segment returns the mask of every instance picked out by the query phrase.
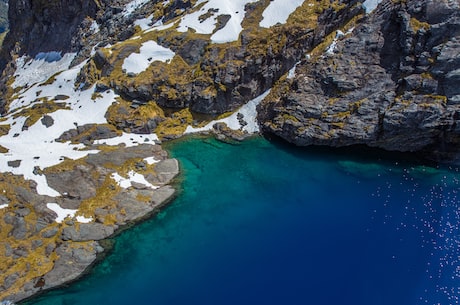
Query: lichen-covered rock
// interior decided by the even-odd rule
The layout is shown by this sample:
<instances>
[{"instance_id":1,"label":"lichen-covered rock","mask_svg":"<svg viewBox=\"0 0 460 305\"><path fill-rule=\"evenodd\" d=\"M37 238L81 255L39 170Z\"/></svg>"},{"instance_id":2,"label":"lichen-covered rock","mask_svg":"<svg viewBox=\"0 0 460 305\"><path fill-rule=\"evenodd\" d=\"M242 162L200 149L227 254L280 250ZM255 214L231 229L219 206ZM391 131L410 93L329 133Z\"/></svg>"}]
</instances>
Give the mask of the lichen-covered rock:
<instances>
[{"instance_id":1,"label":"lichen-covered rock","mask_svg":"<svg viewBox=\"0 0 460 305\"><path fill-rule=\"evenodd\" d=\"M460 149L460 87L458 83L460 64L460 11L457 3L450 1L388 1L382 2L378 9L368 16L348 35L337 41L334 51L304 61L297 66L294 78L281 82L259 108L259 120L265 132L275 134L297 145L318 145L343 146L362 144L398 151L422 152L425 156L442 161L453 160Z\"/></svg>"},{"instance_id":2,"label":"lichen-covered rock","mask_svg":"<svg viewBox=\"0 0 460 305\"><path fill-rule=\"evenodd\" d=\"M70 160L54 167L44 169L41 174L46 176L49 185L63 194L55 198L37 194L35 184L26 182L19 176L0 174L0 188L4 194L0 196L0 204L9 205L0 210L0 260L0 300L6 297L14 302L28 297L42 290L52 288L77 278L96 260L97 256L103 249L98 242L111 236L120 226L139 221L149 216L172 198L175 191L169 184L179 172L178 160L168 158L167 154L159 145L141 144L133 147L117 146L104 151L103 147L99 147L102 151L76 161ZM48 202L55 202L62 208L75 210L89 222L78 222L78 218L67 218L61 222L56 221L56 213L48 208ZM134 181L130 187L121 187L113 177L115 173L127 178L132 171L144 176L151 185L136 186ZM145 158L154 158L157 163L147 162Z\"/></svg>"}]
</instances>

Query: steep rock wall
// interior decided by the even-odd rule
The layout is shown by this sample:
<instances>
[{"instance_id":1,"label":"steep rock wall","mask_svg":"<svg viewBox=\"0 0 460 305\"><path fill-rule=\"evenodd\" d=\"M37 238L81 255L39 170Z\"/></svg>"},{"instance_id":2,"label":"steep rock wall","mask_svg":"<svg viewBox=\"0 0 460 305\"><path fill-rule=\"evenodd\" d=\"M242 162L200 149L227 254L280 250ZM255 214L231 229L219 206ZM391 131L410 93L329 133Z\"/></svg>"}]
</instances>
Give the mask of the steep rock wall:
<instances>
[{"instance_id":1,"label":"steep rock wall","mask_svg":"<svg viewBox=\"0 0 460 305\"><path fill-rule=\"evenodd\" d=\"M431 158L442 161L456 159L460 148L460 92L459 81L460 57L460 15L459 4L451 1L403 1L397 2L387 0L348 35L338 41L334 51L305 61L298 65L294 79L284 81L260 107L259 120L265 132L275 134L297 145L318 145L343 146L362 144L398 151L420 151Z\"/></svg>"}]
</instances>

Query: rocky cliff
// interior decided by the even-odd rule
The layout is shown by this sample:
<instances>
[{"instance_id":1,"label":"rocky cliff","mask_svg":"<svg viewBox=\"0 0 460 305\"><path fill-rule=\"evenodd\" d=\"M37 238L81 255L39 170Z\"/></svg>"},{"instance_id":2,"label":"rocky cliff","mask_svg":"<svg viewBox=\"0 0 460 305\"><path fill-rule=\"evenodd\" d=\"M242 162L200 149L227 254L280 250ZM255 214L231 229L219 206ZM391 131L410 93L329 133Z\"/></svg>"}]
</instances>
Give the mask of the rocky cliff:
<instances>
[{"instance_id":1,"label":"rocky cliff","mask_svg":"<svg viewBox=\"0 0 460 305\"><path fill-rule=\"evenodd\" d=\"M440 161L449 161L458 158L460 143L460 14L459 3L455 1L383 1L376 11L362 19L355 28L346 33L339 33L332 47L325 53L314 54L298 64L293 77L280 82L260 108L259 119L265 132L277 135L296 145L318 145L343 146L362 144L398 151L422 152L425 156Z\"/></svg>"}]
</instances>

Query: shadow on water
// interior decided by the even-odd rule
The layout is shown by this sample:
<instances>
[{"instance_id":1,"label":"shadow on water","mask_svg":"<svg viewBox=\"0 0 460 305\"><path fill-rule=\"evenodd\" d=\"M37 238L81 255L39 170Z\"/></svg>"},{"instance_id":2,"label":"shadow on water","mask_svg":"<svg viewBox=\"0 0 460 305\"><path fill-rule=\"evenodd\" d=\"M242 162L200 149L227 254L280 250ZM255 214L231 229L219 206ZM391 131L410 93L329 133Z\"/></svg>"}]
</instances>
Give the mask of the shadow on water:
<instances>
[{"instance_id":1,"label":"shadow on water","mask_svg":"<svg viewBox=\"0 0 460 305\"><path fill-rule=\"evenodd\" d=\"M287 142L283 139L276 136L271 136L266 139L271 142L274 146L281 150L288 152L299 158L306 159L331 160L346 160L365 163L381 163L385 165L399 164L404 165L421 166L438 167L438 163L426 159L414 153L386 151L382 149L370 147L363 145L355 145L344 147L314 146L300 147Z\"/></svg>"}]
</instances>

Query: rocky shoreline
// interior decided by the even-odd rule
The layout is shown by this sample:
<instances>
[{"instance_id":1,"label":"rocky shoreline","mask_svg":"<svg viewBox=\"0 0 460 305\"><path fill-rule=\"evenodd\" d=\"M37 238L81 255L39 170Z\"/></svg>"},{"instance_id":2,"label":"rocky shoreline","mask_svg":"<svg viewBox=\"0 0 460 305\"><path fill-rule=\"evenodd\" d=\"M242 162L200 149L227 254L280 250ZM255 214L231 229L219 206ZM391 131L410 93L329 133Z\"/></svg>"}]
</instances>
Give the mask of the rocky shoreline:
<instances>
[{"instance_id":1,"label":"rocky shoreline","mask_svg":"<svg viewBox=\"0 0 460 305\"><path fill-rule=\"evenodd\" d=\"M212 133L221 141L241 141L255 132L276 136L298 146L323 145L335 147L363 145L394 151L415 152L438 162L458 160L460 153L460 10L458 2L446 0L382 0L374 12L367 12L362 2L355 0L307 0L299 3L284 21L276 19L270 26L262 25L266 10L277 1L248 1L236 11L223 1L166 1L92 0L39 2L9 0L9 13L11 29L1 50L0 111L0 242L0 301L5 298L15 302L76 279L88 269L104 251L101 242L125 227L150 215L174 197L174 189L170 184L179 172L178 160L169 158L157 141L177 138L192 132ZM211 37L225 30L236 38L217 42ZM241 28L236 34L230 26L233 17ZM136 72L128 70L130 61ZM210 3L215 6L202 11Z\"/></svg>"},{"instance_id":2,"label":"rocky shoreline","mask_svg":"<svg viewBox=\"0 0 460 305\"><path fill-rule=\"evenodd\" d=\"M56 214L45 206L51 199L37 194L33 187L28 188L14 187L18 202L3 215L4 222L11 225L11 238L2 241L2 245L6 248L5 263L19 264L43 255L41 265L48 265L48 271L38 277L33 265L24 271L11 272L12 264L6 272L10 272L0 290L1 299L17 302L49 289L68 283L80 277L91 266L104 251L101 241L112 236L122 229L149 216L171 200L176 192L170 184L179 172L178 160L168 158L166 152L158 145L142 144L134 147L119 147L89 155L78 163L64 170L60 167L47 169L45 174L51 186L60 191L65 196L53 198L62 208L84 210L85 217L92 217L94 221L87 223L80 223L74 218L67 218L61 223L55 223ZM129 188L122 188L113 183L104 186L108 177L127 164L138 172L143 174L145 178L154 188L135 181ZM150 165L143 159L155 157L156 164ZM4 203L9 199L2 196Z\"/></svg>"}]
</instances>

